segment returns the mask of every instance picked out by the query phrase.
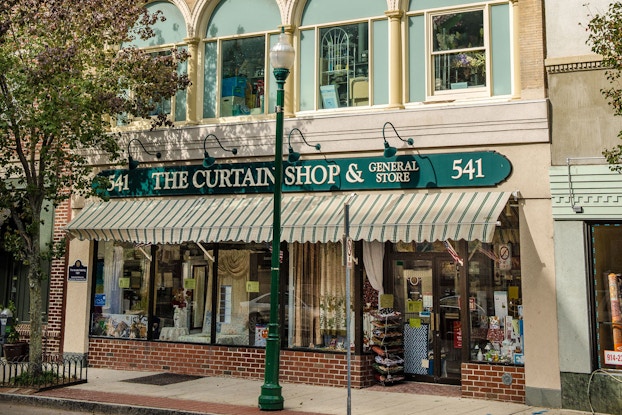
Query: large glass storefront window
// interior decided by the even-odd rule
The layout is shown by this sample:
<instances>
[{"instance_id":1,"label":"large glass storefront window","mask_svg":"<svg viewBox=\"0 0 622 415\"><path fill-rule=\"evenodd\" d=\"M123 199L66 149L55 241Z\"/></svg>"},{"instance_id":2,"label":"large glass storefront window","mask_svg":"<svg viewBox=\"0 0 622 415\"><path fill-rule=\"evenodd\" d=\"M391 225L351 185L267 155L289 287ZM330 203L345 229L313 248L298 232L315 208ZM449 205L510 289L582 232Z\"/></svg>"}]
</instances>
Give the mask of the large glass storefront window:
<instances>
[{"instance_id":1,"label":"large glass storefront window","mask_svg":"<svg viewBox=\"0 0 622 415\"><path fill-rule=\"evenodd\" d=\"M291 292L287 300L291 311L287 313L295 318L288 319L289 331L289 347L319 348L326 350L345 351L347 346L346 338L347 334L345 268L342 261L343 254L341 243L292 243L290 247L291 275L290 280ZM353 321L350 327L354 327Z\"/></svg>"},{"instance_id":2,"label":"large glass storefront window","mask_svg":"<svg viewBox=\"0 0 622 415\"><path fill-rule=\"evenodd\" d=\"M211 263L214 254L213 250L201 249L197 244L189 243L188 244L159 246L156 252L155 275L153 290L155 301L155 306L152 310L153 314L153 340L182 341L204 343L210 340L211 314L207 311L211 310L211 286L213 278Z\"/></svg>"},{"instance_id":3,"label":"large glass storefront window","mask_svg":"<svg viewBox=\"0 0 622 415\"><path fill-rule=\"evenodd\" d=\"M389 275L385 275L385 289L391 296L393 308L404 315L404 371L408 376L439 379L450 383L459 381L461 377L461 366L464 361L472 361L511 364L523 364L524 359L518 206L514 203L508 203L501 214L491 244L478 241L443 241L415 243L396 243L391 245L388 267ZM368 335L373 329L364 321L364 329L368 336L367 341L372 343L376 340Z\"/></svg>"},{"instance_id":4,"label":"large glass storefront window","mask_svg":"<svg viewBox=\"0 0 622 415\"><path fill-rule=\"evenodd\" d=\"M180 342L265 347L270 312L271 256L269 248L261 244L219 245L208 246L191 243L175 245L139 246L129 243L113 242L102 242L97 245L96 282L94 286L91 335L108 337ZM284 253L279 315L281 323L282 340L292 347L314 348L335 351L346 351L346 316L345 271L342 261L342 248L340 243L318 244L293 243L291 254Z\"/></svg>"},{"instance_id":5,"label":"large glass storefront window","mask_svg":"<svg viewBox=\"0 0 622 415\"><path fill-rule=\"evenodd\" d=\"M91 330L92 335L120 338L147 339L148 333L149 290L150 262L148 248L136 247L132 244L108 242L98 244Z\"/></svg>"},{"instance_id":6,"label":"large glass storefront window","mask_svg":"<svg viewBox=\"0 0 622 415\"><path fill-rule=\"evenodd\" d=\"M622 224L617 223L613 224L594 224L590 226L591 233L593 274L592 281L594 300L595 338L598 368L620 368L620 361L622 357L622 314L621 310L622 298Z\"/></svg>"},{"instance_id":7,"label":"large glass storefront window","mask_svg":"<svg viewBox=\"0 0 622 415\"><path fill-rule=\"evenodd\" d=\"M468 307L470 312L471 336L469 343L471 360L515 364L524 364L523 314L522 303L518 207L515 203L509 202L499 218L500 225L496 229L493 242L489 244L473 241L468 244L469 254L467 266L468 280Z\"/></svg>"}]
</instances>

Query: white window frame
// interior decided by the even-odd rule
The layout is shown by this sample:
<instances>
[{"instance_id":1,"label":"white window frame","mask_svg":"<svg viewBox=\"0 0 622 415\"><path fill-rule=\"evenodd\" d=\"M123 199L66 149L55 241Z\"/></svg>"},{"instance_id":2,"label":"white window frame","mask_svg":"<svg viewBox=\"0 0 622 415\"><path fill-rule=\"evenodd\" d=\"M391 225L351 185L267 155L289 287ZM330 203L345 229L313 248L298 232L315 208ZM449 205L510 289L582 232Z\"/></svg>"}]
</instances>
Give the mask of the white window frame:
<instances>
[{"instance_id":1,"label":"white window frame","mask_svg":"<svg viewBox=\"0 0 622 415\"><path fill-rule=\"evenodd\" d=\"M426 57L427 61L426 68L426 74L427 86L426 90L427 100L432 101L445 101L449 99L456 99L487 98L491 96L491 86L492 78L491 74L490 37L490 11L488 5L483 5L477 7L444 9L426 12L426 27L425 31L426 35ZM478 87L458 89L435 90L435 85L434 56L447 53L447 51L442 51L445 53L435 53L433 49L434 35L433 18L438 16L450 14L474 12L482 10L483 14L484 46L486 82L484 87ZM452 49L452 51L461 52L468 52L482 49L479 47L469 48Z\"/></svg>"}]
</instances>

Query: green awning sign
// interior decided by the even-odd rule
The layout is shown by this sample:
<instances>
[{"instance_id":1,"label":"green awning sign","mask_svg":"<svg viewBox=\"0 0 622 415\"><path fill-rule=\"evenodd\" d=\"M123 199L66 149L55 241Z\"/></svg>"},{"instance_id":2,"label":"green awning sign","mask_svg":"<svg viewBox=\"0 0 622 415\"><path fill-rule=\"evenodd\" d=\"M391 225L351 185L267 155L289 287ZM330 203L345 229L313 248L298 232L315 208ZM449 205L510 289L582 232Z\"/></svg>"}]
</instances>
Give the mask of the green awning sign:
<instances>
[{"instance_id":1,"label":"green awning sign","mask_svg":"<svg viewBox=\"0 0 622 415\"><path fill-rule=\"evenodd\" d=\"M378 157L302 160L295 163L283 162L283 192L316 192L401 189L477 187L494 186L506 180L512 172L511 162L504 156L494 151L471 152L418 155L402 155L390 158ZM208 168L198 165L180 165L163 167L111 170L102 171L99 175L110 179L106 192L109 197L115 198L122 197L268 193L273 192L274 186L273 162L217 164Z\"/></svg>"}]
</instances>

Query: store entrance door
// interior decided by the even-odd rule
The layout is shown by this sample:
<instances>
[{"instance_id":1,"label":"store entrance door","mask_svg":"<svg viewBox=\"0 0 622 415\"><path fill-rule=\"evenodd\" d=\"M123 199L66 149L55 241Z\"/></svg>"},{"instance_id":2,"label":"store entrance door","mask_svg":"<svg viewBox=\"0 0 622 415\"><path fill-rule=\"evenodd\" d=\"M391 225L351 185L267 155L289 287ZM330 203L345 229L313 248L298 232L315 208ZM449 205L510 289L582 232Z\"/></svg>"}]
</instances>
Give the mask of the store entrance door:
<instances>
[{"instance_id":1,"label":"store entrance door","mask_svg":"<svg viewBox=\"0 0 622 415\"><path fill-rule=\"evenodd\" d=\"M391 261L394 284L395 307L405 315L404 338L404 366L406 375L416 380L443 383L460 384L460 374L462 340L460 320L458 270L451 256L444 253L414 254L401 255Z\"/></svg>"}]
</instances>

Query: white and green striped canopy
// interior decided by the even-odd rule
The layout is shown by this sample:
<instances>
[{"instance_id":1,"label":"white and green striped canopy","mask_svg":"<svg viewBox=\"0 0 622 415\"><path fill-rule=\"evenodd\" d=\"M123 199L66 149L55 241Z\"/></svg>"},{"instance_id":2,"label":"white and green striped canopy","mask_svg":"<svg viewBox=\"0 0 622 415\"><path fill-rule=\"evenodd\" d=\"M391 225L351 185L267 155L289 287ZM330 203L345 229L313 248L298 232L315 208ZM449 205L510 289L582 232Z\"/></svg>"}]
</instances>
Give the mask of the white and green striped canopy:
<instances>
[{"instance_id":1,"label":"white and green striped canopy","mask_svg":"<svg viewBox=\"0 0 622 415\"><path fill-rule=\"evenodd\" d=\"M291 242L324 242L341 240L344 234L344 205L349 202L350 237L355 240L402 241L471 240L492 241L497 220L511 193L506 192L427 192L393 193L384 192L347 195L315 195L285 194L282 199L281 218L282 231L281 240ZM272 241L273 195L240 196L163 199L126 200L89 203L65 229L70 235L80 239L111 240L150 244L176 244L184 242L223 242L227 241L262 242Z\"/></svg>"}]
</instances>

